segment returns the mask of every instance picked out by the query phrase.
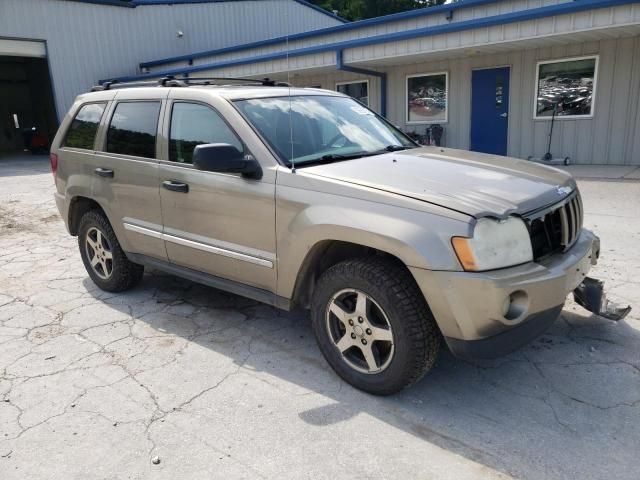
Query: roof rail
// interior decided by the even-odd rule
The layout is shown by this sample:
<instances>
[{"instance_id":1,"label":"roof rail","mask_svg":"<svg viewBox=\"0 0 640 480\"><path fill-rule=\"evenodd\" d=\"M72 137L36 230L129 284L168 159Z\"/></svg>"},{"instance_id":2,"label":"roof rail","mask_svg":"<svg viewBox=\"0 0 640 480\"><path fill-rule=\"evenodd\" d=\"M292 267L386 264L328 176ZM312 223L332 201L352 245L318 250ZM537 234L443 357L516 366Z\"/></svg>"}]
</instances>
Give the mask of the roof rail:
<instances>
[{"instance_id":1,"label":"roof rail","mask_svg":"<svg viewBox=\"0 0 640 480\"><path fill-rule=\"evenodd\" d=\"M217 82L236 82L254 84L271 87L274 86L290 86L290 84L286 82L278 81L267 78L260 79L256 79L233 77L187 77L180 80L190 85L214 85L219 83Z\"/></svg>"},{"instance_id":2,"label":"roof rail","mask_svg":"<svg viewBox=\"0 0 640 480\"><path fill-rule=\"evenodd\" d=\"M167 87L184 87L192 85L215 85L219 82L239 82L271 87L274 86L282 86L289 87L290 83L277 81L268 78L258 79L254 79L230 77L187 77L178 79L173 76L166 76L157 80L141 81L121 82L117 80L104 81L101 85L97 85L91 88L91 92L100 91L111 90L115 88L123 88L156 86Z\"/></svg>"}]
</instances>

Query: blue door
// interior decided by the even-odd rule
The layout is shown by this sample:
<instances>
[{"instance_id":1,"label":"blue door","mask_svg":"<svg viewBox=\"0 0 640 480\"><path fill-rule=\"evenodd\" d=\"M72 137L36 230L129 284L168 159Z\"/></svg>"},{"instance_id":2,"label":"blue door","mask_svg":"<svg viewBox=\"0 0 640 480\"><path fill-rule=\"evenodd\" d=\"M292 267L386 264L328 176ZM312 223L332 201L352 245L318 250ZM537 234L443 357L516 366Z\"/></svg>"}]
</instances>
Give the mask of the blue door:
<instances>
[{"instance_id":1,"label":"blue door","mask_svg":"<svg viewBox=\"0 0 640 480\"><path fill-rule=\"evenodd\" d=\"M507 155L508 113L510 67L475 70L472 73L472 101L471 124L471 150L486 153L501 155Z\"/></svg>"}]
</instances>

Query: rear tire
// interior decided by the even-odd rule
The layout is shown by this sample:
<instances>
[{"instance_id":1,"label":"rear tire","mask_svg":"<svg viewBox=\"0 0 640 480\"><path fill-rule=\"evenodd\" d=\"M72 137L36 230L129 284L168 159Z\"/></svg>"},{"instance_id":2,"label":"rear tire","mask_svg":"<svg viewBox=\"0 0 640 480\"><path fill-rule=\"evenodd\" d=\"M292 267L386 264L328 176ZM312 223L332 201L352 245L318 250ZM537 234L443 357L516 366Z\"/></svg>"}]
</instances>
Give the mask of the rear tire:
<instances>
[{"instance_id":1,"label":"rear tire","mask_svg":"<svg viewBox=\"0 0 640 480\"><path fill-rule=\"evenodd\" d=\"M403 265L391 258L375 257L344 261L330 268L321 276L313 295L311 313L314 332L323 355L339 376L358 389L377 395L393 394L414 383L434 366L441 344L441 335L425 300L413 278Z\"/></svg>"},{"instance_id":2,"label":"rear tire","mask_svg":"<svg viewBox=\"0 0 640 480\"><path fill-rule=\"evenodd\" d=\"M126 257L106 216L100 210L90 210L84 214L80 220L78 240L81 257L87 271L92 280L100 289L110 292L120 292L130 289L140 281L144 272L144 267L132 262Z\"/></svg>"}]
</instances>

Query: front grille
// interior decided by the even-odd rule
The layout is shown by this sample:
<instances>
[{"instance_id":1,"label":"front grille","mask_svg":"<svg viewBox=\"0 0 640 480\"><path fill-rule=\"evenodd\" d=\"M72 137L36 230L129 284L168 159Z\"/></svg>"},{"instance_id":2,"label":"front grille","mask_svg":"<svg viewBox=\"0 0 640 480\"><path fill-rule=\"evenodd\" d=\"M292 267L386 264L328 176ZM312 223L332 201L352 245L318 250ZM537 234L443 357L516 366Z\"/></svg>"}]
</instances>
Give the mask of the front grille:
<instances>
[{"instance_id":1,"label":"front grille","mask_svg":"<svg viewBox=\"0 0 640 480\"><path fill-rule=\"evenodd\" d=\"M541 212L535 213L525 217L529 229L533 252L534 260L559 252L568 250L576 241L582 228L583 218L583 209L580 195L577 190L575 193L559 203Z\"/></svg>"}]
</instances>

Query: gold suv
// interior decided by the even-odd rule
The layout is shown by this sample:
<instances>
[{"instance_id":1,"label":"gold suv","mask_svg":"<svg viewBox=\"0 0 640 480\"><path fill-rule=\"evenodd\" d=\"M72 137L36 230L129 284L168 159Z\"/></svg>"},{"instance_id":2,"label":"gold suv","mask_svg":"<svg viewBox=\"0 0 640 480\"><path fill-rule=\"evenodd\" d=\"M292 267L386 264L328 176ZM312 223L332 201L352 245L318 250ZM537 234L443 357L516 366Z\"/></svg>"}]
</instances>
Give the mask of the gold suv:
<instances>
[{"instance_id":1,"label":"gold suv","mask_svg":"<svg viewBox=\"0 0 640 480\"><path fill-rule=\"evenodd\" d=\"M358 388L376 394L390 394L420 379L433 365L443 341L456 355L467 358L490 357L510 352L536 337L557 319L568 293L579 287L600 253L598 237L582 227L583 208L575 182L566 172L521 160L437 147L421 147L382 118L352 98L325 90L256 85L216 86L172 81L153 86L121 88L111 84L79 96L62 123L53 144L51 157L56 183L55 199L70 234L78 237L80 254L90 277L100 288L113 292L130 289L141 279L146 266L286 309L309 308L318 345L330 365L342 378Z\"/></svg>"}]
</instances>

